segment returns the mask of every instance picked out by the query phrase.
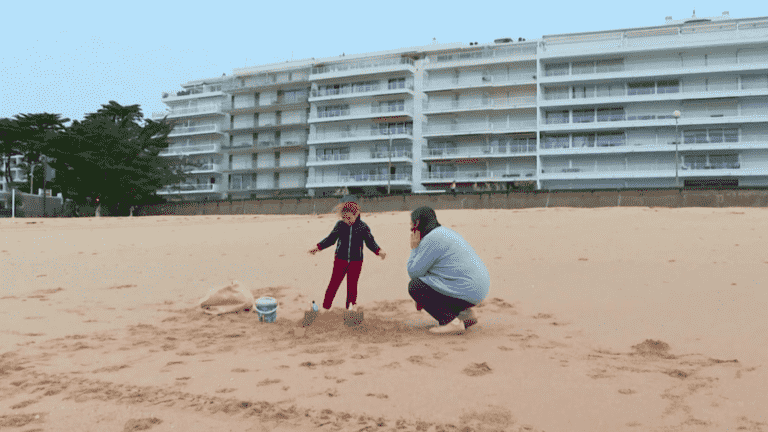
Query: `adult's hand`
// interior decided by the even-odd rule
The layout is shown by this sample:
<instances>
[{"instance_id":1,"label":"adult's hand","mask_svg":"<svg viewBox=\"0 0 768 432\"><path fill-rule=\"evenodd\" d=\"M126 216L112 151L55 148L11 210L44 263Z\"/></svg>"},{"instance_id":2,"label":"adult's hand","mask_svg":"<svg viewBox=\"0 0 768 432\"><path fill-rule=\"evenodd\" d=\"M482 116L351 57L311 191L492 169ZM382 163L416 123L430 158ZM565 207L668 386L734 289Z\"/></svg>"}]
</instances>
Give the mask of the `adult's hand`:
<instances>
[{"instance_id":1,"label":"adult's hand","mask_svg":"<svg viewBox=\"0 0 768 432\"><path fill-rule=\"evenodd\" d=\"M418 247L420 243L421 237L421 235L419 230L412 230L410 238L411 249L414 249Z\"/></svg>"}]
</instances>

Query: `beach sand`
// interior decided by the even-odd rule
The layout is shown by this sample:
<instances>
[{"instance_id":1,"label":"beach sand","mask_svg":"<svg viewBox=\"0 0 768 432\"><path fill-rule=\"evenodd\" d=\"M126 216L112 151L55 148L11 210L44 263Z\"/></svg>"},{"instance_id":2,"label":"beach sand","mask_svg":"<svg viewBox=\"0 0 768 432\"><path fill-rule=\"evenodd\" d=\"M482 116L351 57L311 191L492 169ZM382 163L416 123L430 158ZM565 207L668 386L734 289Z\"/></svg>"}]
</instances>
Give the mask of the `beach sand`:
<instances>
[{"instance_id":1,"label":"beach sand","mask_svg":"<svg viewBox=\"0 0 768 432\"><path fill-rule=\"evenodd\" d=\"M477 251L490 271L492 282L488 298L475 310L480 322L461 335L432 335L427 330L437 322L417 309L408 295L409 213L398 212L361 215L388 256L383 260L366 250L357 299L366 319L354 328L343 324L346 281L336 295L333 312L321 315L301 334L301 322L312 300L321 303L332 270L333 247L312 256L306 252L329 233L335 222L334 216L266 215L57 219L0 219L0 429L16 431L450 431L768 431L768 208L551 208L516 210L438 210L439 222L459 232ZM271 296L279 301L276 323L262 323L252 311L215 317L202 313L195 305L209 291L234 279L250 289L256 298Z\"/></svg>"}]
</instances>

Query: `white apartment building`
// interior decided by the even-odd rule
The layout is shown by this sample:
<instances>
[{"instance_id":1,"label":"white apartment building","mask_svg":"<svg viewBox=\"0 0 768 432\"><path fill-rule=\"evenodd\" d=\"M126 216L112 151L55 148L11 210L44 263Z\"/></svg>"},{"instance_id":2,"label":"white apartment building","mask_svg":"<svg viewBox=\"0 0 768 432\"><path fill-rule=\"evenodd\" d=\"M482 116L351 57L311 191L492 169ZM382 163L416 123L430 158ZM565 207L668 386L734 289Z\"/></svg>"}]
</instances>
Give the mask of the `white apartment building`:
<instances>
[{"instance_id":1,"label":"white apartment building","mask_svg":"<svg viewBox=\"0 0 768 432\"><path fill-rule=\"evenodd\" d=\"M169 136L169 148L159 154L163 156L180 158L188 175L185 181L177 185L169 186L157 192L161 195L165 195L172 199L194 200L217 199L226 194L228 186L224 172L226 167L222 153L225 136L225 117L222 111L222 104L225 97L222 91L222 83L225 77L190 82L181 86L185 89L176 93L163 93L163 100L168 106L168 112L153 113L153 120L159 121L164 118L174 126Z\"/></svg>"},{"instance_id":2,"label":"white apartment building","mask_svg":"<svg viewBox=\"0 0 768 432\"><path fill-rule=\"evenodd\" d=\"M528 183L542 189L648 188L703 185L736 186L768 186L768 18L733 19L726 13L717 17L668 20L661 26L570 34L548 35L536 40L498 39L492 43L433 45L360 55L298 61L234 70L234 77L223 78L221 91L166 98L182 130L216 124L222 128L212 133L187 132L202 140L224 139L221 149L199 155L210 158L215 170L207 174L215 188L189 191L189 196L216 193L235 197L300 196L323 196L344 189L360 194L411 191L445 190L455 181L459 190L477 187L503 189ZM180 113L205 99L223 102L221 111L189 114ZM217 88L213 80L186 84L184 88ZM177 149L182 140L173 135Z\"/></svg>"}]
</instances>

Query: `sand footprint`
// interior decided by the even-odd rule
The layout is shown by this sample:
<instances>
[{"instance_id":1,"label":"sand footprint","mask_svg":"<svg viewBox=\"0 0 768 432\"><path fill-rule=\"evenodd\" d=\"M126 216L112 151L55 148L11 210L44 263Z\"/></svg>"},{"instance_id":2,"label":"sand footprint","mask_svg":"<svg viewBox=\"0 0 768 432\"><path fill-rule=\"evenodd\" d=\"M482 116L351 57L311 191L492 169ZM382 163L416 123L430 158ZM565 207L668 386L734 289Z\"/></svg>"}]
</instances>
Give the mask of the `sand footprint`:
<instances>
[{"instance_id":1,"label":"sand footprint","mask_svg":"<svg viewBox=\"0 0 768 432\"><path fill-rule=\"evenodd\" d=\"M422 356L412 356L407 358L408 361L414 364L431 367L435 367L434 366L426 362Z\"/></svg>"},{"instance_id":2,"label":"sand footprint","mask_svg":"<svg viewBox=\"0 0 768 432\"><path fill-rule=\"evenodd\" d=\"M126 423L123 430L124 432L135 431L147 430L153 427L153 426L161 424L163 422L161 419L152 417L153 418L129 419Z\"/></svg>"},{"instance_id":3,"label":"sand footprint","mask_svg":"<svg viewBox=\"0 0 768 432\"><path fill-rule=\"evenodd\" d=\"M462 372L467 375L472 377L485 375L489 374L493 371L484 361L483 363L472 363L463 370Z\"/></svg>"}]
</instances>

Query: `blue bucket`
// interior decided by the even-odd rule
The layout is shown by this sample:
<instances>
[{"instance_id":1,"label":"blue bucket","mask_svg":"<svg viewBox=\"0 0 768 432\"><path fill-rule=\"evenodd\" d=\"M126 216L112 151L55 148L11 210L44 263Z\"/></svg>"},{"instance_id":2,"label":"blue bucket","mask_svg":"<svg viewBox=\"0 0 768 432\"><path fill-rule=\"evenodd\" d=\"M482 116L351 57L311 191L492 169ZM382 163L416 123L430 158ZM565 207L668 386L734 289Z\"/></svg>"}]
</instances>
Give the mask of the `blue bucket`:
<instances>
[{"instance_id":1,"label":"blue bucket","mask_svg":"<svg viewBox=\"0 0 768 432\"><path fill-rule=\"evenodd\" d=\"M278 307L277 302L274 298L268 297L262 297L255 302L255 311L258 313L260 322L266 322L271 323L275 322L277 309Z\"/></svg>"}]
</instances>

